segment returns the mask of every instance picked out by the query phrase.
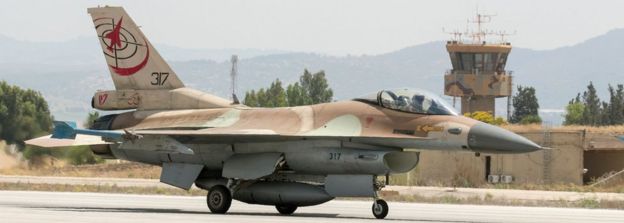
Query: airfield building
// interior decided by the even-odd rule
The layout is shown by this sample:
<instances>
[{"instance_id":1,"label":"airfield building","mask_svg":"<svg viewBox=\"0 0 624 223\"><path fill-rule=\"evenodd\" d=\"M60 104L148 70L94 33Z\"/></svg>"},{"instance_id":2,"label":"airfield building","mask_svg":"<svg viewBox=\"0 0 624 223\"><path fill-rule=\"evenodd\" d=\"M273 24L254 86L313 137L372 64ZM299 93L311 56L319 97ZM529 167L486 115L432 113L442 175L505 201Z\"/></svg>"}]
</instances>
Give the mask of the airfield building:
<instances>
[{"instance_id":1,"label":"airfield building","mask_svg":"<svg viewBox=\"0 0 624 223\"><path fill-rule=\"evenodd\" d=\"M624 142L613 137L614 132L598 129L588 131L584 128L543 128L535 129L519 127L518 129L509 129L543 146L553 148L525 154L480 154L439 151L422 151L420 155L421 161L417 167L409 173L393 177L394 184L411 185L437 185L476 186L487 183L494 184L574 184L579 185L591 183L604 176L619 172L624 177ZM481 24L490 21L490 16L478 14L472 22L478 24L475 32L453 32L453 39L447 42L446 47L453 67L444 76L444 93L449 96L461 98L461 114L483 111L495 113L495 98L507 97L509 111L509 97L512 93L512 74L505 68L512 45L504 40L504 32L495 33L481 30ZM493 43L485 41L485 35L500 35L501 41ZM462 35L471 37L469 41L462 40Z\"/></svg>"},{"instance_id":2,"label":"airfield building","mask_svg":"<svg viewBox=\"0 0 624 223\"><path fill-rule=\"evenodd\" d=\"M495 114L495 99L501 97L510 97L512 90L512 75L505 68L508 56L512 48L509 42L504 41L505 33L500 32L494 33L482 30L482 24L488 22L492 16L477 14L473 22L477 24L477 30L473 32L453 32L453 39L447 42L446 47L450 57L452 68L445 73L444 80L444 93L449 96L461 98L461 110L462 114L478 111L485 111ZM493 43L486 42L485 37L490 34L501 36L501 42ZM461 38L466 35L472 37L468 42Z\"/></svg>"}]
</instances>

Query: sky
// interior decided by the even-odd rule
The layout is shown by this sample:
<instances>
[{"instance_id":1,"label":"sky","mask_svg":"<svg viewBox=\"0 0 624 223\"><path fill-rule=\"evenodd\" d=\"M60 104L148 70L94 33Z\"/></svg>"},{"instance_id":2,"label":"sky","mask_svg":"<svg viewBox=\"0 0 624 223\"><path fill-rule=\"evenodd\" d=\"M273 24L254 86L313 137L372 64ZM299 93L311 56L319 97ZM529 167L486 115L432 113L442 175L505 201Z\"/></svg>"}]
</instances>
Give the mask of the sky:
<instances>
[{"instance_id":1,"label":"sky","mask_svg":"<svg viewBox=\"0 0 624 223\"><path fill-rule=\"evenodd\" d=\"M54 1L0 0L0 35L26 41L47 42L63 41L84 37L96 37L86 8L101 5L123 6L152 42L187 48L236 49L260 49L310 52L331 55L375 55L422 43L449 39L450 35L443 31L465 30L467 19L473 17L477 9L482 13L496 15L487 26L492 30L502 30L516 34L507 38L515 46L540 50L573 45L611 30L624 27L624 1L516 0L437 0L425 1L407 0L238 0L168 1L146 0L122 1L92 1L64 0Z\"/></svg>"}]
</instances>

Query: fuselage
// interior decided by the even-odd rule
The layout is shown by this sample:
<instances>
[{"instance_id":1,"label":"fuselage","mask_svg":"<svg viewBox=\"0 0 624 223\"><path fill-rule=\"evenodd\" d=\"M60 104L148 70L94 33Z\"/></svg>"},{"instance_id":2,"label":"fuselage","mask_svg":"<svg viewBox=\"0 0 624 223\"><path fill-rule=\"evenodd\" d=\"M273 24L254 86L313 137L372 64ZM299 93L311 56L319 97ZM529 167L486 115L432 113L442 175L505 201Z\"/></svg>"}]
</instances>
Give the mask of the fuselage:
<instances>
[{"instance_id":1,"label":"fuselage","mask_svg":"<svg viewBox=\"0 0 624 223\"><path fill-rule=\"evenodd\" d=\"M292 137L287 140L256 142L247 141L244 134L231 142L214 142L192 137L180 137L176 139L195 151L195 155L181 154L162 154L137 148L147 146L139 142L122 147L110 146L114 157L158 165L164 162L180 162L202 164L208 169L219 170L226 159L237 153L252 153L275 152L283 153L289 169L302 174L368 174L379 175L410 171L418 162L418 151L425 149L456 150L471 151L468 136L471 128L482 123L465 117L453 115L430 115L410 113L388 109L373 104L357 101L342 101L306 106L275 108L251 108L243 106L227 108L157 111L137 111L122 113L111 119L106 117L106 123L95 123L99 126L106 126L110 129L125 129L130 131L156 129L191 129L213 134L229 132L238 132L247 134L266 133Z\"/></svg>"}]
</instances>

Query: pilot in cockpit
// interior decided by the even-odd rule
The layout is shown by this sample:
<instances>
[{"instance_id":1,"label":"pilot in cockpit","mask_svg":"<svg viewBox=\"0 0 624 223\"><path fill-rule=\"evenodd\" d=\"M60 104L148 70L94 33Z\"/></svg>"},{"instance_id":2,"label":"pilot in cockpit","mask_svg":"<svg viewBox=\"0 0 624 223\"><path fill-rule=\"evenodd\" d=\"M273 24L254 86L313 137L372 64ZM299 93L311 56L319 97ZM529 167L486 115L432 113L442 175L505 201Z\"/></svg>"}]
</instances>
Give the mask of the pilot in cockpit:
<instances>
[{"instance_id":1,"label":"pilot in cockpit","mask_svg":"<svg viewBox=\"0 0 624 223\"><path fill-rule=\"evenodd\" d=\"M413 112L420 113L427 113L431 105L431 100L427 99L424 95L415 94L412 98L412 106Z\"/></svg>"},{"instance_id":2,"label":"pilot in cockpit","mask_svg":"<svg viewBox=\"0 0 624 223\"><path fill-rule=\"evenodd\" d=\"M398 109L406 111L410 110L411 106L411 104L409 98L406 96L399 96L396 100L395 102Z\"/></svg>"}]
</instances>

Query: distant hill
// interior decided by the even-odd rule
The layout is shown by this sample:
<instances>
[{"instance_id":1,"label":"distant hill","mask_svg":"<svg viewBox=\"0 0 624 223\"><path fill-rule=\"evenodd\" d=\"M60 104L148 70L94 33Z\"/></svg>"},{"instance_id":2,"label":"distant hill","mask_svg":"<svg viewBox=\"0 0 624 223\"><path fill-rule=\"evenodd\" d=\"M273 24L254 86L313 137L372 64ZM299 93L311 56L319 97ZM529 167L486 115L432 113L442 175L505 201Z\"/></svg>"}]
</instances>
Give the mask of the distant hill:
<instances>
[{"instance_id":1,"label":"distant hill","mask_svg":"<svg viewBox=\"0 0 624 223\"><path fill-rule=\"evenodd\" d=\"M187 85L222 96L228 95L230 65L228 61L231 54L237 54L242 58L239 63L239 95L249 89L264 87L277 78L287 83L296 81L305 68L312 71L325 70L337 100L348 99L384 88L405 87L418 87L442 94L443 74L451 66L443 42L439 41L408 47L387 54L337 57L308 53L288 52L273 50L235 49L188 49L156 44L161 54L165 57ZM0 74L0 78L11 83L41 91L50 102L53 114L59 119L81 120L90 108L90 99L95 89L113 89L103 57L96 38L82 38L65 42L47 43L23 42L0 36L0 67L4 70ZM532 86L536 88L541 107L547 112L542 114L550 123L557 124L561 122L561 112L557 114L577 92L584 90L590 80L596 84L602 99L607 99L606 90L607 84L624 83L624 76L619 69L624 63L624 29L618 29L575 45L551 50L535 50L514 48L509 59L508 69L514 71L515 84ZM498 114L503 115L505 108L505 99L500 99L497 106Z\"/></svg>"}]
</instances>

